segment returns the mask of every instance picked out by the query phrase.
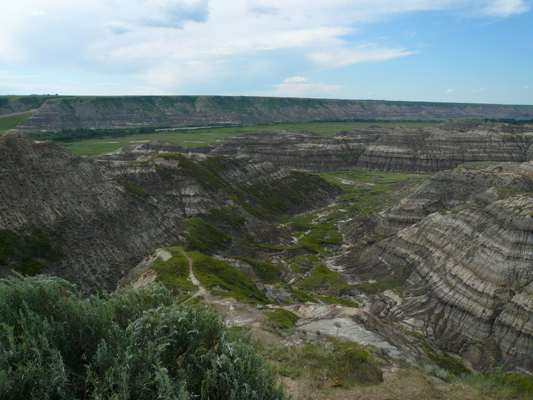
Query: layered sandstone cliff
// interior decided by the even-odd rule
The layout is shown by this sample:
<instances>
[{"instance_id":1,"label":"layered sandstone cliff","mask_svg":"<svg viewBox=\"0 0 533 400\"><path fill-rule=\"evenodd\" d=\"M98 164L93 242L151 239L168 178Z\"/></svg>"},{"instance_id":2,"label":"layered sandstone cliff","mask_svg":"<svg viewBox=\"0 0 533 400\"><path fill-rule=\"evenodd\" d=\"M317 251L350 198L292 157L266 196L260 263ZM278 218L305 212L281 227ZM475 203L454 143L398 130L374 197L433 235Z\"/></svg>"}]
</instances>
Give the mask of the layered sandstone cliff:
<instances>
[{"instance_id":1,"label":"layered sandstone cliff","mask_svg":"<svg viewBox=\"0 0 533 400\"><path fill-rule=\"evenodd\" d=\"M406 279L402 285L407 288L403 303L392 310L377 310L401 321L407 326L421 331L428 336L448 343L453 350L459 351L465 340L494 340L507 356L528 357L533 351L533 298L532 294L533 270L533 163L502 164L479 170L473 170L462 167L437 174L425 182L412 194L390 210L373 218L391 219L397 233L370 246L357 246L342 260L353 275L385 277L392 274ZM358 228L351 231L351 238L354 243L361 238L364 224L358 221Z\"/></svg>"},{"instance_id":2,"label":"layered sandstone cliff","mask_svg":"<svg viewBox=\"0 0 533 400\"><path fill-rule=\"evenodd\" d=\"M34 241L30 235L39 228L37 240L44 237L60 256L38 259L43 272L56 274L77 283L84 289L112 289L121 276L154 248L175 243L185 229L182 223L184 218L231 206L238 209L239 217L253 224L263 220L265 225L279 214L303 211L318 205L337 193L337 189L318 177L282 170L269 163L242 163L229 159L205 158L194 161L178 153L155 154L135 162L95 161L78 157L54 144L36 142L23 133L11 130L0 138L0 264L1 275L7 275L17 260L12 243L17 237L28 243L21 245L26 253L21 250L18 259L29 256Z\"/></svg>"},{"instance_id":3,"label":"layered sandstone cliff","mask_svg":"<svg viewBox=\"0 0 533 400\"><path fill-rule=\"evenodd\" d=\"M451 169L468 162L489 161L500 161L523 162L531 159L531 152L530 148L533 138L533 126L512 126L503 124L483 123L470 123L458 122L448 123L422 129L411 129L403 127L398 127L388 135L382 137L368 147L358 160L357 165L362 168L371 170L392 172L433 173L447 169Z\"/></svg>"},{"instance_id":4,"label":"layered sandstone cliff","mask_svg":"<svg viewBox=\"0 0 533 400\"><path fill-rule=\"evenodd\" d=\"M502 118L533 119L533 106L523 106L438 103L315 99L214 96L131 96L129 97L76 97L51 99L47 101L35 112L31 118L19 126L20 129L35 130L58 130L64 128L109 128L155 126L175 126L223 124L270 124L282 122L309 122L338 120L371 119L379 120L386 119L408 120L427 119L469 119Z\"/></svg>"}]
</instances>

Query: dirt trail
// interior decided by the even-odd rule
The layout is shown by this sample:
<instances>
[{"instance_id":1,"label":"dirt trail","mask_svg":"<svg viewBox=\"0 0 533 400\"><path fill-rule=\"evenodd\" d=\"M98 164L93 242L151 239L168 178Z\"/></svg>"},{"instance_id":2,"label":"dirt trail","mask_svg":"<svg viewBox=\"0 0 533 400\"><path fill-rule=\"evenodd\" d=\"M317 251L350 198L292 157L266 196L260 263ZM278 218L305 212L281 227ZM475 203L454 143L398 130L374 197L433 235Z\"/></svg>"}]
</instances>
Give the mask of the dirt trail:
<instances>
[{"instance_id":1,"label":"dirt trail","mask_svg":"<svg viewBox=\"0 0 533 400\"><path fill-rule=\"evenodd\" d=\"M198 287L198 291L193 294L187 301L198 296L203 296L206 300L211 297L209 293L205 287L200 282L195 276L193 270L193 261L182 248L178 248L183 255L188 261L189 267L189 278L192 282L192 283Z\"/></svg>"}]
</instances>

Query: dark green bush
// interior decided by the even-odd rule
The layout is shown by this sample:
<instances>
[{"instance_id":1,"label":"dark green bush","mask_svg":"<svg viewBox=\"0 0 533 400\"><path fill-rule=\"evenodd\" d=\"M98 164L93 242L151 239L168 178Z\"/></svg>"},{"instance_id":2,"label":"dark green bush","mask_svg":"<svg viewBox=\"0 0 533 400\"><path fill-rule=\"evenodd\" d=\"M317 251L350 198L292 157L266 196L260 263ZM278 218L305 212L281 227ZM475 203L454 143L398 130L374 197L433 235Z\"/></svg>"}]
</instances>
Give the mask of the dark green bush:
<instances>
[{"instance_id":1,"label":"dark green bush","mask_svg":"<svg viewBox=\"0 0 533 400\"><path fill-rule=\"evenodd\" d=\"M225 332L223 321L215 312L203 307L177 306L165 288L158 284L151 286L149 291L96 296L89 299L83 298L76 288L64 280L42 276L24 278L20 275L0 283L0 398L4 400L17 399L210 399L284 399L283 391L274 387L273 378L260 357L253 353L247 336Z\"/></svg>"}]
</instances>

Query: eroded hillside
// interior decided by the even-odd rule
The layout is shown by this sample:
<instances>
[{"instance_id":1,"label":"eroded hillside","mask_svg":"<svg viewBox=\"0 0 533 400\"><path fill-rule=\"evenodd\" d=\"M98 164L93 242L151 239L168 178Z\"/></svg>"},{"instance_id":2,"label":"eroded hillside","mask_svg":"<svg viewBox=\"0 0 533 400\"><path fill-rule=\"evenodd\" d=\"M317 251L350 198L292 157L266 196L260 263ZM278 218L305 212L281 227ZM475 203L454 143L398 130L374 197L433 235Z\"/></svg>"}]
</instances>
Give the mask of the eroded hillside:
<instances>
[{"instance_id":1,"label":"eroded hillside","mask_svg":"<svg viewBox=\"0 0 533 400\"><path fill-rule=\"evenodd\" d=\"M4 277L13 269L26 274L41 272L58 275L80 284L85 291L116 288L131 285L140 290L155 281L162 283L183 303L209 303L227 314L228 325L260 333L266 330L287 348L296 349L305 342L323 343L324 336L351 340L367 345L392 376L418 362L429 365L430 374L451 377L501 366L533 371L533 288L533 238L533 164L529 160L530 127L513 127L505 125L449 123L422 130L370 128L359 132L343 132L325 139L312 133L274 132L229 139L221 144L195 150L160 142L134 145L103 156L79 158L52 143L34 141L22 132L12 131L0 137L0 183L3 191L0 212L0 263ZM265 351L288 384L293 384L299 365L285 355ZM337 385L332 371L319 380L322 393ZM374 172L357 167L363 159L374 164ZM369 380L373 385L381 381L379 371ZM430 176L420 174L453 167ZM313 175L293 169L322 172ZM393 137L387 146L380 141Z\"/></svg>"},{"instance_id":2,"label":"eroded hillside","mask_svg":"<svg viewBox=\"0 0 533 400\"><path fill-rule=\"evenodd\" d=\"M270 124L282 122L308 122L363 119L368 120L426 120L503 118L524 119L533 119L533 106L523 106L447 103L401 102L388 101L315 99L217 96L139 96L117 97L42 97L31 96L19 98L0 98L0 115L11 113L15 110L28 110L28 104L37 109L31 118L19 125L19 129L34 130L58 130L66 128L109 128L204 125L217 124Z\"/></svg>"}]
</instances>

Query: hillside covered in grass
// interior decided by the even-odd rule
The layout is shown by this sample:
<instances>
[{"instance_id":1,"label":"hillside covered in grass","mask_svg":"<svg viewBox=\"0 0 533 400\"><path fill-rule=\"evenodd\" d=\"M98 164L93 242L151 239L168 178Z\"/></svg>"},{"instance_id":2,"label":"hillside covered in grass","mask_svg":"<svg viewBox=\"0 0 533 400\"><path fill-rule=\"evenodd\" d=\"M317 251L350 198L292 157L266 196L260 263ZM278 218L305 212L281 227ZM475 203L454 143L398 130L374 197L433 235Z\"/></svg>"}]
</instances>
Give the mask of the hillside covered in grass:
<instances>
[{"instance_id":1,"label":"hillside covered in grass","mask_svg":"<svg viewBox=\"0 0 533 400\"><path fill-rule=\"evenodd\" d=\"M533 106L498 105L388 101L312 99L232 96L145 96L99 97L55 97L49 98L30 96L29 97L3 98L0 104L0 114L8 114L16 110L28 110L26 103L31 103L31 108L38 108L30 119L19 125L22 130L58 130L66 128L104 128L194 126L228 124L260 124L355 120L420 120L471 119L533 119ZM24 108L18 103L24 103Z\"/></svg>"}]
</instances>

